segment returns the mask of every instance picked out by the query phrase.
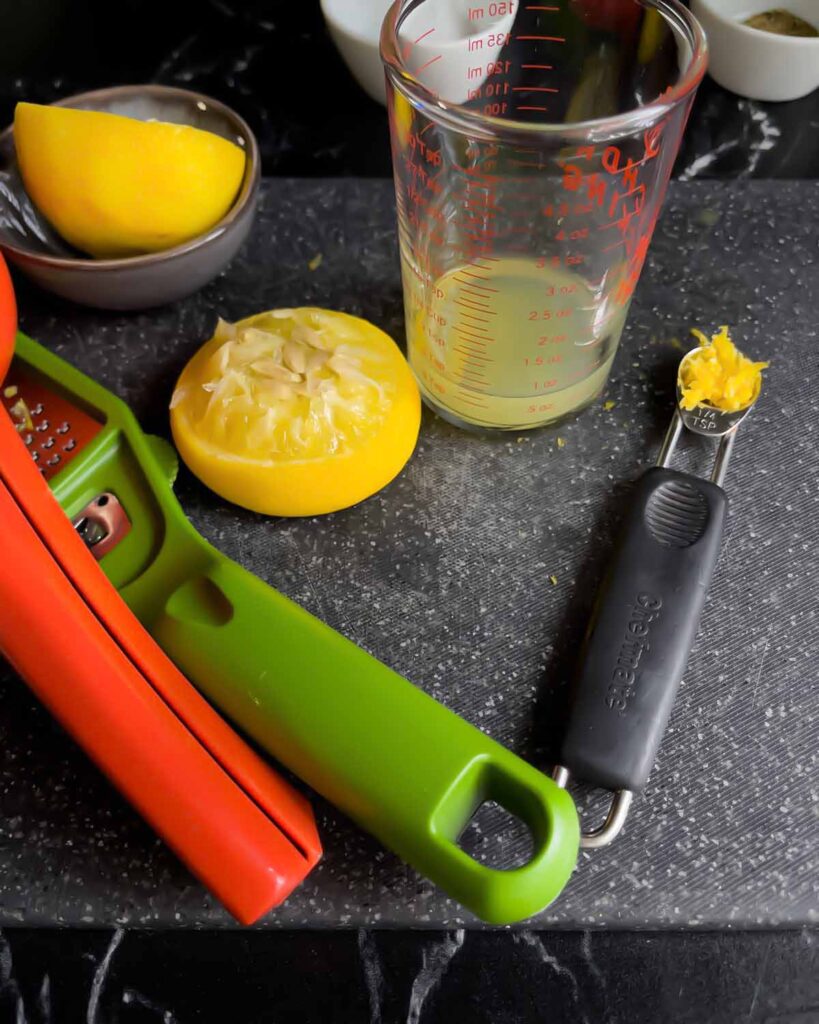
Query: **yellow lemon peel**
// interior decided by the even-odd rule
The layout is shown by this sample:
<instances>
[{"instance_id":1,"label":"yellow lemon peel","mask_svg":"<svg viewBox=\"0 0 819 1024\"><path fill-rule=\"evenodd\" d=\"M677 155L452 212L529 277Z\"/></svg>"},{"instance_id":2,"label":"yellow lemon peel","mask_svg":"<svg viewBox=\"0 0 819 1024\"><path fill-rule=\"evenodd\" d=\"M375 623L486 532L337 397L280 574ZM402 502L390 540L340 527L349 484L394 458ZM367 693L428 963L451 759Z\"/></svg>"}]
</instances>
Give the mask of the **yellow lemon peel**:
<instances>
[{"instance_id":1,"label":"yellow lemon peel","mask_svg":"<svg viewBox=\"0 0 819 1024\"><path fill-rule=\"evenodd\" d=\"M213 133L187 125L143 121L112 113L18 102L15 112L14 138L18 162L26 190L41 213L69 243L97 258L120 258L169 249L209 231L228 212L241 187L246 161L245 152L237 145Z\"/></svg>"}]
</instances>

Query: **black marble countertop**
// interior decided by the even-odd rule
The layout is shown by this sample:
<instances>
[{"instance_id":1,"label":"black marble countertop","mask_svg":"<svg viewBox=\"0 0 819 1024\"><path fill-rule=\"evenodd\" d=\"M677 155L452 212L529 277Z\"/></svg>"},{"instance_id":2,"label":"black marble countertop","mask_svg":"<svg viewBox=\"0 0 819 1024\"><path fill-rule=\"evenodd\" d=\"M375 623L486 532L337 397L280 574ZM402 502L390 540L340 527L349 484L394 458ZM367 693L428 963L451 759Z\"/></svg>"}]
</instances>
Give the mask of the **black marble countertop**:
<instances>
[{"instance_id":1,"label":"black marble countertop","mask_svg":"<svg viewBox=\"0 0 819 1024\"><path fill-rule=\"evenodd\" d=\"M648 927L801 925L818 921L819 865L816 589L819 547L816 364L819 269L815 258L819 195L813 183L673 183L606 394L614 408L596 407L556 431L490 441L458 431L427 412L417 453L398 481L360 507L320 519L273 521L226 506L183 471L177 491L196 526L225 551L498 739L545 768L551 762L563 693L615 523L636 474L653 460L673 404L675 369L689 326L730 323L747 352L774 360L760 405L741 430L727 483L732 503L727 539L697 643L656 769L621 838L607 850L584 853L564 895L533 923L539 927ZM276 180L265 182L259 217L250 241L229 270L196 296L167 309L129 316L72 308L20 283L21 327L127 399L148 430L167 434L166 401L181 365L210 332L217 311L229 320L276 305L318 304L365 315L399 338L404 333L390 182ZM4 672L0 695L0 924L227 925L230 920L107 785L17 679ZM454 927L477 922L319 799L316 803L326 851L322 865L265 925ZM307 263L319 252L324 261L312 272Z\"/></svg>"},{"instance_id":2,"label":"black marble countertop","mask_svg":"<svg viewBox=\"0 0 819 1024\"><path fill-rule=\"evenodd\" d=\"M16 100L47 102L69 94L113 84L152 81L198 90L227 102L247 119L259 138L266 174L287 176L391 176L386 112L357 86L336 51L325 28L317 0L301 3L288 0L149 0L40 0L36 3L7 5L0 42L0 125L10 122ZM738 98L707 78L700 89L675 171L686 180L701 177L819 178L819 91L792 103L769 104Z\"/></svg>"},{"instance_id":3,"label":"black marble countertop","mask_svg":"<svg viewBox=\"0 0 819 1024\"><path fill-rule=\"evenodd\" d=\"M207 932L112 929L10 929L0 933L0 1024L266 1024L623 1024L814 1024L819 1018L819 941L810 931L687 934L485 932L454 931L402 932L387 930Z\"/></svg>"}]
</instances>

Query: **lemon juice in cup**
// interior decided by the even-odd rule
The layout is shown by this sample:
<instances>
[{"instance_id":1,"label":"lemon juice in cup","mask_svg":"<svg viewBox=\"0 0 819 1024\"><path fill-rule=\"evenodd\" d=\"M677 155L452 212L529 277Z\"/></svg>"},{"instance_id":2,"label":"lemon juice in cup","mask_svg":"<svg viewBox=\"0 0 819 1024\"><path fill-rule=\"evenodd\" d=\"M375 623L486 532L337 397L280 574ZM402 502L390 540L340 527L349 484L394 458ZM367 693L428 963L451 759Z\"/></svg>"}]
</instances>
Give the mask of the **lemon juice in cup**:
<instances>
[{"instance_id":1,"label":"lemon juice in cup","mask_svg":"<svg viewBox=\"0 0 819 1024\"><path fill-rule=\"evenodd\" d=\"M386 70L409 358L427 404L457 425L518 430L556 422L589 404L605 387L654 229L691 103L705 69L705 40L699 25L678 0L558 0L543 6L504 0L484 3L456 0L395 0L383 25L381 47Z\"/></svg>"}]
</instances>

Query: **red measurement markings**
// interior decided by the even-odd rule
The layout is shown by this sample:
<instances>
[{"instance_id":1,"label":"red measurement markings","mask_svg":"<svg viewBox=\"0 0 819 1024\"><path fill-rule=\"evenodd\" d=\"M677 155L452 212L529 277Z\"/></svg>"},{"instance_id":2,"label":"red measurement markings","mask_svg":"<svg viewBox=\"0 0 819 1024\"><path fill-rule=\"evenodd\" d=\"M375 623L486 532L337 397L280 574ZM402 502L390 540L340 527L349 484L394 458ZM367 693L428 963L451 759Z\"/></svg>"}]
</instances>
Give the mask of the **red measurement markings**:
<instances>
[{"instance_id":1,"label":"red measurement markings","mask_svg":"<svg viewBox=\"0 0 819 1024\"><path fill-rule=\"evenodd\" d=\"M414 40L407 43L402 52L404 60L406 61L414 46L421 42L430 35L435 32L435 27L432 27Z\"/></svg>"},{"instance_id":2,"label":"red measurement markings","mask_svg":"<svg viewBox=\"0 0 819 1024\"><path fill-rule=\"evenodd\" d=\"M442 58L443 54L438 54L428 60L420 67L415 72L416 76L421 74L425 70L433 64Z\"/></svg>"},{"instance_id":3,"label":"red measurement markings","mask_svg":"<svg viewBox=\"0 0 819 1024\"><path fill-rule=\"evenodd\" d=\"M666 121L643 133L643 153L640 160L625 159L619 146L607 146L598 157L607 176L595 172L586 173L579 163L563 163L563 185L567 190L577 192L584 188L590 201L599 207L607 206L608 216L617 218L599 228L606 231L616 227L621 237L602 251L611 251L621 246L625 249L626 265L621 277L612 290L613 300L621 306L625 305L634 293L646 256L659 211L659 203L655 203L653 210L647 208L647 187L639 181L640 169L659 155L661 138ZM592 145L576 149L575 159L581 161L597 159L599 154Z\"/></svg>"},{"instance_id":4,"label":"red measurement markings","mask_svg":"<svg viewBox=\"0 0 819 1024\"><path fill-rule=\"evenodd\" d=\"M483 345L489 344L490 345L494 344L494 339L490 338L485 335L475 334L471 334L467 331L464 331L459 328L454 328L455 333L460 335L460 344L465 345L475 345L479 343ZM475 354L483 350L476 349Z\"/></svg>"},{"instance_id":5,"label":"red measurement markings","mask_svg":"<svg viewBox=\"0 0 819 1024\"><path fill-rule=\"evenodd\" d=\"M468 404L474 405L480 408L485 408L485 401L477 401L483 397L480 391L477 391L475 388L463 383L459 383L455 385L461 393L460 399ZM469 396L469 399L462 397L464 393Z\"/></svg>"},{"instance_id":6,"label":"red measurement markings","mask_svg":"<svg viewBox=\"0 0 819 1024\"><path fill-rule=\"evenodd\" d=\"M533 86L516 86L512 88L514 92L530 92L557 93L560 91L556 88Z\"/></svg>"},{"instance_id":7,"label":"red measurement markings","mask_svg":"<svg viewBox=\"0 0 819 1024\"><path fill-rule=\"evenodd\" d=\"M560 43L565 43L565 38L561 37L541 35L516 35L514 39L522 41L548 41Z\"/></svg>"},{"instance_id":8,"label":"red measurement markings","mask_svg":"<svg viewBox=\"0 0 819 1024\"><path fill-rule=\"evenodd\" d=\"M482 398L486 391L486 384L480 385L474 383L466 380L460 380L456 385L461 394L459 395L460 401L465 401L469 404L477 405L480 408L485 407L483 403L473 402L472 399L477 399ZM470 395L469 400L465 399L463 395Z\"/></svg>"},{"instance_id":9,"label":"red measurement markings","mask_svg":"<svg viewBox=\"0 0 819 1024\"><path fill-rule=\"evenodd\" d=\"M529 311L527 319L530 321L543 320L548 321L554 318L565 318L573 315L573 311L570 307L557 310L545 309L540 311L536 310Z\"/></svg>"},{"instance_id":10,"label":"red measurement markings","mask_svg":"<svg viewBox=\"0 0 819 1024\"><path fill-rule=\"evenodd\" d=\"M470 296L470 300L477 305L487 309L491 308L488 303L487 296L479 294L479 292L473 291L465 286L463 286L461 292Z\"/></svg>"},{"instance_id":11,"label":"red measurement markings","mask_svg":"<svg viewBox=\"0 0 819 1024\"><path fill-rule=\"evenodd\" d=\"M471 353L459 348L455 348L452 350L464 356L464 361L477 366L486 365L494 362L494 360L487 357L485 358L476 353Z\"/></svg>"},{"instance_id":12,"label":"red measurement markings","mask_svg":"<svg viewBox=\"0 0 819 1024\"><path fill-rule=\"evenodd\" d=\"M484 328L476 328L472 325L454 324L453 329L459 336L459 343L466 346L473 346L477 345L484 346L488 344L492 346L495 342L494 337L486 333Z\"/></svg>"},{"instance_id":13,"label":"red measurement markings","mask_svg":"<svg viewBox=\"0 0 819 1024\"><path fill-rule=\"evenodd\" d=\"M459 273L475 278L479 280L487 280L491 279L491 278L476 274L474 272L463 270ZM476 264L472 263L469 265L475 266Z\"/></svg>"},{"instance_id":14,"label":"red measurement markings","mask_svg":"<svg viewBox=\"0 0 819 1024\"><path fill-rule=\"evenodd\" d=\"M460 282L464 289L468 283L472 288L480 290L482 292L495 293L499 292L497 288L492 288L484 285L480 285L473 282ZM453 279L457 281L460 279L455 276Z\"/></svg>"},{"instance_id":15,"label":"red measurement markings","mask_svg":"<svg viewBox=\"0 0 819 1024\"><path fill-rule=\"evenodd\" d=\"M519 105L515 108L519 111L534 111L545 112L549 109L545 106L529 105Z\"/></svg>"},{"instance_id":16,"label":"red measurement markings","mask_svg":"<svg viewBox=\"0 0 819 1024\"><path fill-rule=\"evenodd\" d=\"M526 64L522 64L520 65L522 69L552 70L553 70L553 65L537 64L528 63Z\"/></svg>"},{"instance_id":17,"label":"red measurement markings","mask_svg":"<svg viewBox=\"0 0 819 1024\"><path fill-rule=\"evenodd\" d=\"M525 366L533 365L538 366L561 363L563 360L563 354L556 354L549 356L539 356L531 360L527 357L522 360Z\"/></svg>"},{"instance_id":18,"label":"red measurement markings","mask_svg":"<svg viewBox=\"0 0 819 1024\"><path fill-rule=\"evenodd\" d=\"M544 207L540 211L543 216L550 218L556 216L560 218L565 218L572 214L576 216L581 216L589 214L593 212L594 206L592 203L582 203L570 204L565 202L555 206L552 204L548 204Z\"/></svg>"},{"instance_id":19,"label":"red measurement markings","mask_svg":"<svg viewBox=\"0 0 819 1024\"><path fill-rule=\"evenodd\" d=\"M563 263L567 266L579 266L586 262L586 256L582 254L572 254L570 253L563 256L555 255L549 258L542 256L537 258L536 265L537 269L544 269L547 267L559 268Z\"/></svg>"},{"instance_id":20,"label":"red measurement markings","mask_svg":"<svg viewBox=\"0 0 819 1024\"><path fill-rule=\"evenodd\" d=\"M482 307L467 299L463 298L455 299L455 304L472 311L483 313L489 312L490 315L495 315L492 311Z\"/></svg>"},{"instance_id":21,"label":"red measurement markings","mask_svg":"<svg viewBox=\"0 0 819 1024\"><path fill-rule=\"evenodd\" d=\"M408 138L409 147L413 150L413 154L417 151L429 164L438 167L442 166L442 162L440 149L433 149L426 144L421 137L421 132L416 133L412 133Z\"/></svg>"},{"instance_id":22,"label":"red measurement markings","mask_svg":"<svg viewBox=\"0 0 819 1024\"><path fill-rule=\"evenodd\" d=\"M473 323L469 324L465 324L460 321L454 325L454 329L464 334L471 334L471 336L481 341L493 341L492 336L488 334L488 329Z\"/></svg>"}]
</instances>

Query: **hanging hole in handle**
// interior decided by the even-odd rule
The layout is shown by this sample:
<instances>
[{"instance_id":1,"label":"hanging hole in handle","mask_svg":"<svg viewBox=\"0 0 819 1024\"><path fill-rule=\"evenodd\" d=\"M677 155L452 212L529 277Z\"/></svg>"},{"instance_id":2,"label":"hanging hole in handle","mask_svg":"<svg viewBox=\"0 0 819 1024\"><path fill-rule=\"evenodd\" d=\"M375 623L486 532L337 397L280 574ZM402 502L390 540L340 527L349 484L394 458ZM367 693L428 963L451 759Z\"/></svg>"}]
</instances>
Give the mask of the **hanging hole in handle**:
<instances>
[{"instance_id":1,"label":"hanging hole in handle","mask_svg":"<svg viewBox=\"0 0 819 1024\"><path fill-rule=\"evenodd\" d=\"M458 844L462 850L480 864L496 870L513 870L529 863L535 852L534 841L531 831L525 823L494 800L484 800L474 813L459 837Z\"/></svg>"},{"instance_id":2,"label":"hanging hole in handle","mask_svg":"<svg viewBox=\"0 0 819 1024\"><path fill-rule=\"evenodd\" d=\"M485 758L477 758L467 766L433 812L432 821L433 831L449 840L481 866L508 871L526 866L536 857L546 841L549 829L542 815L537 798L528 785Z\"/></svg>"}]
</instances>

